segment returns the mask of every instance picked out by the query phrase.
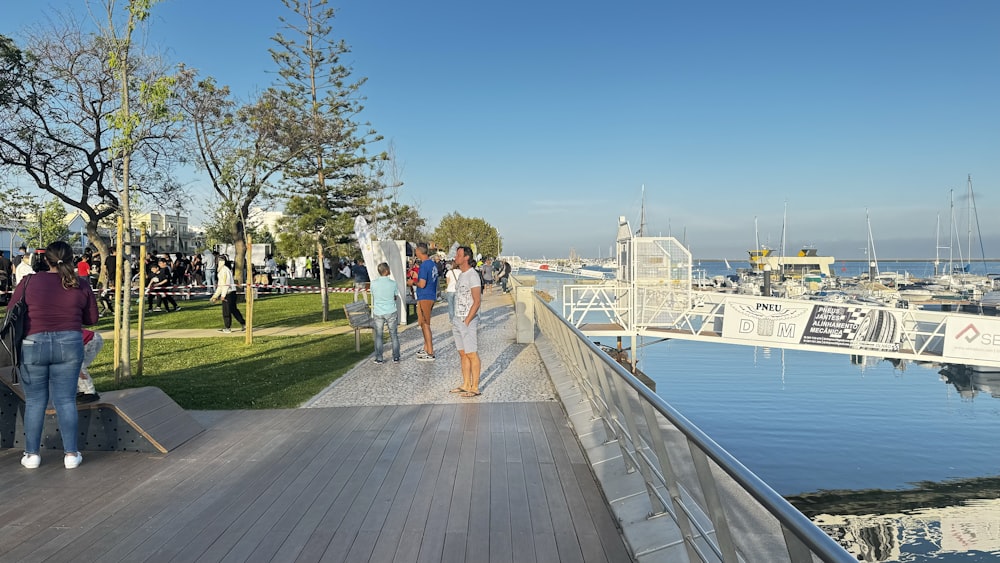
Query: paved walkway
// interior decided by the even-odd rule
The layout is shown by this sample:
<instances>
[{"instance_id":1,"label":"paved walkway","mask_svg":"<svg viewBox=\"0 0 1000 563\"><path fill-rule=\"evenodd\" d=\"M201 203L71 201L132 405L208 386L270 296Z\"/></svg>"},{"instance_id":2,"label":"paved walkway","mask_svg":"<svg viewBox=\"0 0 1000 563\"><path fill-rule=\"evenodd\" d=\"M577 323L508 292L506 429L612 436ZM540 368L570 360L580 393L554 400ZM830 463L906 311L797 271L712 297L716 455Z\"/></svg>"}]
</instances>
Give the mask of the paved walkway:
<instances>
[{"instance_id":1,"label":"paved walkway","mask_svg":"<svg viewBox=\"0 0 1000 563\"><path fill-rule=\"evenodd\" d=\"M435 305L432 316L432 329L436 359L432 361L417 361L414 355L424 347L421 332L415 324L400 333L402 361L396 365L390 361L379 365L373 363L373 358L364 360L307 403L306 407L459 403L464 402L506 402L551 401L555 399L555 391L534 345L517 344L515 340L515 319L511 296L492 292L485 296L480 314L479 351L482 367L480 388L482 395L476 398L463 398L448 391L461 383L459 358L451 333L446 304ZM385 358L391 360L391 345L387 340Z\"/></svg>"}]
</instances>

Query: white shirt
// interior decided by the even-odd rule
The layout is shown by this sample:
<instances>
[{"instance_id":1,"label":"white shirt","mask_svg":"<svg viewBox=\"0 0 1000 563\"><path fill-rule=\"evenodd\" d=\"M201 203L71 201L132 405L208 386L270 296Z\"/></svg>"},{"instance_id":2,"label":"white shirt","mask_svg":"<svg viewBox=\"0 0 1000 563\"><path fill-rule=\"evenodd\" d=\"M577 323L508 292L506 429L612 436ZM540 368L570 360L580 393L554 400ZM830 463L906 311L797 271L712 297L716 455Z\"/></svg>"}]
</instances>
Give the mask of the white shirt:
<instances>
[{"instance_id":1,"label":"white shirt","mask_svg":"<svg viewBox=\"0 0 1000 563\"><path fill-rule=\"evenodd\" d=\"M460 274L456 285L455 318L464 320L472 308L474 303L472 289L481 287L479 274L473 267Z\"/></svg>"},{"instance_id":2,"label":"white shirt","mask_svg":"<svg viewBox=\"0 0 1000 563\"><path fill-rule=\"evenodd\" d=\"M34 269L30 266L29 261L30 261L28 256L24 256L21 261L15 269L14 273L15 275L15 280L14 284L15 286L25 277L34 273Z\"/></svg>"},{"instance_id":3,"label":"white shirt","mask_svg":"<svg viewBox=\"0 0 1000 563\"><path fill-rule=\"evenodd\" d=\"M459 268L452 268L447 270L446 275L446 293L455 293L457 288L456 287L460 272Z\"/></svg>"}]
</instances>

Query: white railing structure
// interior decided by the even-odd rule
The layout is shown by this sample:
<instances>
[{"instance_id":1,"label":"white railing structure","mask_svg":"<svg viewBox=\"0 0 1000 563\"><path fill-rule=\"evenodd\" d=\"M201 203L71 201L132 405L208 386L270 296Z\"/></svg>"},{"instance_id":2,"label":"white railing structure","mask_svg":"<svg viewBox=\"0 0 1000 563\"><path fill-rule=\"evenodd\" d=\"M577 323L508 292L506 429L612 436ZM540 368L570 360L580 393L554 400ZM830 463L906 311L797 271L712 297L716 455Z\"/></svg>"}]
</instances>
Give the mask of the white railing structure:
<instances>
[{"instance_id":1,"label":"white railing structure","mask_svg":"<svg viewBox=\"0 0 1000 563\"><path fill-rule=\"evenodd\" d=\"M627 473L641 473L649 503L649 517L669 516L680 530L689 562L806 561L848 562L856 559L708 436L596 346L578 329L559 315L535 294L534 310L540 331L552 343L585 394L596 418L600 419L608 441L617 443ZM769 529L769 541L753 530ZM764 541L773 544L761 547Z\"/></svg>"},{"instance_id":2,"label":"white railing structure","mask_svg":"<svg viewBox=\"0 0 1000 563\"><path fill-rule=\"evenodd\" d=\"M670 338L833 353L935 363L1000 367L1000 317L948 311L937 311L797 298L780 298L693 290L691 280L691 256L685 247L671 237L632 237L627 223L622 219L619 230L617 279L598 285L563 286L563 317L585 335L630 337L634 346L639 337Z\"/></svg>"}]
</instances>

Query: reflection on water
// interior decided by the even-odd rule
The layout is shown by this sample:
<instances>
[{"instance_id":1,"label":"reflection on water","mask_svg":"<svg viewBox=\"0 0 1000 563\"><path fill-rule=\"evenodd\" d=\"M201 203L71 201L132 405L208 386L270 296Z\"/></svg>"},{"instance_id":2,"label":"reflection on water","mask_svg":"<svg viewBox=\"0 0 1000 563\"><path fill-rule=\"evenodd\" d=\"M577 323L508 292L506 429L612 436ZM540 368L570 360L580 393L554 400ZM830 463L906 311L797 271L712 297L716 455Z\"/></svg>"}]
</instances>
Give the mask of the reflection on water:
<instances>
[{"instance_id":1,"label":"reflection on water","mask_svg":"<svg viewBox=\"0 0 1000 563\"><path fill-rule=\"evenodd\" d=\"M971 400L981 393L985 393L994 398L1000 398L1000 368L990 368L978 366L947 365L939 371L942 381L952 384L963 398Z\"/></svg>"},{"instance_id":2,"label":"reflection on water","mask_svg":"<svg viewBox=\"0 0 1000 563\"><path fill-rule=\"evenodd\" d=\"M1000 498L972 498L957 504L936 508L919 508L904 512L860 514L838 514L835 506L833 514L820 514L811 517L813 521L862 562L930 561L996 562L1000 553Z\"/></svg>"},{"instance_id":3,"label":"reflection on water","mask_svg":"<svg viewBox=\"0 0 1000 563\"><path fill-rule=\"evenodd\" d=\"M659 394L760 477L864 561L999 561L1000 553L1000 447L996 447L1000 429L1000 373L936 366L886 362L872 356L846 356L811 352L670 340L636 348L641 368L656 381ZM553 304L561 313L562 281L539 277L539 285L556 298Z\"/></svg>"}]
</instances>

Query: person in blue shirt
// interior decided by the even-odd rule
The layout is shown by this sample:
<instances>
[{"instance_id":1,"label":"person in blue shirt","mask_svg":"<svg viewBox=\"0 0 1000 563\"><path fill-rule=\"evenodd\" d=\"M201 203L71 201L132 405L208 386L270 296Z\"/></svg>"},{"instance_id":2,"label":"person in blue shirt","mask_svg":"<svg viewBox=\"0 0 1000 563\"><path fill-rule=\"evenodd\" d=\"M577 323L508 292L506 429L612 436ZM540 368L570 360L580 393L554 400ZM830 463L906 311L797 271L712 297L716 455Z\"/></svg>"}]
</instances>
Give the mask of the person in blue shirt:
<instances>
[{"instance_id":1,"label":"person in blue shirt","mask_svg":"<svg viewBox=\"0 0 1000 563\"><path fill-rule=\"evenodd\" d=\"M375 353L374 363L383 364L383 335L384 325L388 327L392 348L392 362L400 362L400 344L398 334L399 315L398 300L398 287L396 281L389 277L390 271L389 265L384 262L377 266L378 277L371 283L372 305Z\"/></svg>"},{"instance_id":2,"label":"person in blue shirt","mask_svg":"<svg viewBox=\"0 0 1000 563\"><path fill-rule=\"evenodd\" d=\"M435 360L430 323L432 309L437 298L438 280L438 269L436 263L428 256L428 247L426 243L418 243L415 248L415 254L421 262L418 273L417 278L407 282L415 288L415 294L417 302L417 310L418 324L422 331L424 342L424 348L415 356L420 361L431 361Z\"/></svg>"}]
</instances>

